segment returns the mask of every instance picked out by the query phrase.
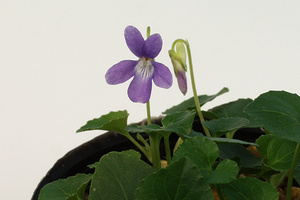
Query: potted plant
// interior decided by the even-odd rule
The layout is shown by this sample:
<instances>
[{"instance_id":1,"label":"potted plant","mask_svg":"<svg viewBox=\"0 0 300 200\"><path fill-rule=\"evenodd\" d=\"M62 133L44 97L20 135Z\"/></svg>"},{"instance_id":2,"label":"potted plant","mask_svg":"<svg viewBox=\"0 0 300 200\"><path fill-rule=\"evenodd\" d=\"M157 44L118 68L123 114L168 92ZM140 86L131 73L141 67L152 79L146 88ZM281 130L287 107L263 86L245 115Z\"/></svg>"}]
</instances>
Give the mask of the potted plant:
<instances>
[{"instance_id":1,"label":"potted plant","mask_svg":"<svg viewBox=\"0 0 300 200\"><path fill-rule=\"evenodd\" d=\"M280 199L279 195L286 195L286 199L292 199L292 190L298 191L296 187L300 181L300 98L297 94L293 94L285 91L270 91L262 94L254 100L248 99L242 99L219 106L206 111L201 111L201 106L229 90L225 87L215 95L197 95L189 42L181 39L175 40L169 53L174 69L180 91L185 95L187 90L187 73L186 55L189 61L189 69L193 92L193 97L163 112L164 116L153 123L150 113L150 100L152 80L157 87L168 88L172 85L172 76L170 70L164 65L154 60L161 50L162 42L159 34L150 35L150 28L147 29L147 37L145 41L140 33L134 26L128 26L125 30L125 38L128 48L140 59L136 61L124 60L114 65L108 70L105 77L108 84L117 84L122 83L133 77L128 90L128 96L134 102L145 103L147 107L147 122L142 124L127 124L128 114L126 110L113 112L91 120L76 131L80 132L94 130L108 130L110 135L118 133L120 141L131 142L135 147L127 147L120 142L122 148L112 148L108 150L99 157L93 156L95 151L89 149L83 152L83 159L93 157L92 163L82 162L84 170L74 176L63 175L60 180L54 181L44 186L40 191L38 200L59 199L87 199L91 200L106 199L226 199L260 199L271 200ZM280 186L287 179L286 192L281 191ZM101 136L93 140L94 144L102 140L98 140Z\"/></svg>"}]
</instances>

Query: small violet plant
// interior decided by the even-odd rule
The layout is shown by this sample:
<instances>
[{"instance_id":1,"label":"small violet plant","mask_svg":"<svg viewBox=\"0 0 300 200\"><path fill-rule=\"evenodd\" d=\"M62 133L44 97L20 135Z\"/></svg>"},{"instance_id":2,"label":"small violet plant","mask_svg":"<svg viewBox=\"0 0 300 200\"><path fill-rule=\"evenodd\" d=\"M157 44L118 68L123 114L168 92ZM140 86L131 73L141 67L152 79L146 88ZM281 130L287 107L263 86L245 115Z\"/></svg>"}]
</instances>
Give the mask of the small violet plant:
<instances>
[{"instance_id":1,"label":"small violet plant","mask_svg":"<svg viewBox=\"0 0 300 200\"><path fill-rule=\"evenodd\" d=\"M114 65L106 72L105 77L108 84L113 85L122 83L132 78L128 91L128 97L133 102L147 104L147 125L127 124L128 114L126 110L122 111L112 112L89 121L76 132L95 130L105 130L118 133L126 137L138 148L139 152L132 150L120 152L111 152L102 156L99 161L89 166L95 170L93 174L80 174L48 184L41 191L39 200L47 200L54 199L58 196L68 200L77 199L86 199L86 192L89 200L110 199L136 199L140 200L157 199L200 199L204 200L213 199L216 195L220 200L231 199L278 200L279 194L276 188L287 178L286 199L290 200L293 181L300 182L300 97L296 94L289 93L284 91L270 91L262 94L254 100L250 99L241 99L204 111L200 110L202 105L229 91L226 87L214 95L197 95L190 45L187 40L178 39L173 42L169 54L179 89L184 96L188 93L187 72L190 72L190 79L192 87L193 97L164 111L165 116L157 123L152 123L150 111L150 101L152 86L152 81L156 86L167 89L172 86L172 75L167 66L154 60L162 50L162 37L158 34L150 35L150 27L147 28L147 36L145 40L140 31L132 26L127 26L124 33L127 46L138 59L134 60L124 60ZM254 136L243 130L255 130L255 134L259 132L259 137L252 141L233 138L239 131L243 132L243 136ZM170 134L176 134L175 142L170 145ZM147 158L142 161L140 152ZM161 151L165 151L162 157Z\"/></svg>"}]
</instances>

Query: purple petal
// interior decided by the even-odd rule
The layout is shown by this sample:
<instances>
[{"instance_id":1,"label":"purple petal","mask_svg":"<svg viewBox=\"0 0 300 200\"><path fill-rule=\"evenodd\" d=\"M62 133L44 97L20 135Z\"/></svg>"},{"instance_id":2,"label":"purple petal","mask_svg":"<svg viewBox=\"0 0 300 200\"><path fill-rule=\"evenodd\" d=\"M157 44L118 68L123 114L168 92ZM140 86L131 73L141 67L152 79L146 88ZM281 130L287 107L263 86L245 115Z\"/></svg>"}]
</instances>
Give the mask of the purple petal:
<instances>
[{"instance_id":1,"label":"purple petal","mask_svg":"<svg viewBox=\"0 0 300 200\"><path fill-rule=\"evenodd\" d=\"M128 47L133 54L140 58L142 57L143 48L145 41L140 32L138 29L132 26L127 26L124 32L125 39Z\"/></svg>"},{"instance_id":2,"label":"purple petal","mask_svg":"<svg viewBox=\"0 0 300 200\"><path fill-rule=\"evenodd\" d=\"M126 60L124 60L112 66L106 73L105 78L107 83L113 85L125 82L126 81L132 77L135 73L135 69L134 69L138 62L139 61Z\"/></svg>"},{"instance_id":3,"label":"purple petal","mask_svg":"<svg viewBox=\"0 0 300 200\"><path fill-rule=\"evenodd\" d=\"M131 101L136 102L142 103L146 103L149 101L151 93L152 87L152 77L154 76L144 77L140 74L136 73L136 74L134 77L134 78L130 84L128 90L128 95L131 100Z\"/></svg>"},{"instance_id":4,"label":"purple petal","mask_svg":"<svg viewBox=\"0 0 300 200\"><path fill-rule=\"evenodd\" d=\"M168 89L169 88L171 87L172 83L172 75L169 69L169 68L162 64L157 62L152 61L152 64L154 68L154 73L153 80L156 86Z\"/></svg>"},{"instance_id":5,"label":"purple petal","mask_svg":"<svg viewBox=\"0 0 300 200\"><path fill-rule=\"evenodd\" d=\"M187 84L186 75L185 71L180 71L182 70L178 71L178 73L177 80L180 91L185 95L187 91Z\"/></svg>"},{"instance_id":6,"label":"purple petal","mask_svg":"<svg viewBox=\"0 0 300 200\"><path fill-rule=\"evenodd\" d=\"M160 35L158 34L154 34L147 38L147 39L144 44L144 45L143 49L142 54L144 57L148 57L152 59L154 59L160 52L162 48L162 39Z\"/></svg>"}]
</instances>

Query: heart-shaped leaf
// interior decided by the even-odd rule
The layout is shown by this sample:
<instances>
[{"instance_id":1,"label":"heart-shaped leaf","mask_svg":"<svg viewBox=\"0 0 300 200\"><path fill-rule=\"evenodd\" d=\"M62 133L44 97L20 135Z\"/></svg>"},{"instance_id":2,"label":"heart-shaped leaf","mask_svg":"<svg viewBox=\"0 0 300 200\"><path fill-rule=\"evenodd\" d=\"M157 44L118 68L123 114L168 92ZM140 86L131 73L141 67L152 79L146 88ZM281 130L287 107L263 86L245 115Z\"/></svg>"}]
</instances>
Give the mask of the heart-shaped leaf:
<instances>
[{"instance_id":1,"label":"heart-shaped leaf","mask_svg":"<svg viewBox=\"0 0 300 200\"><path fill-rule=\"evenodd\" d=\"M126 110L124 111L110 112L109 114L103 115L99 118L96 118L87 122L87 124L83 126L75 132L79 132L91 130L106 130L120 133L121 134L126 135L128 134L126 130L125 132L125 128L127 125L128 112Z\"/></svg>"},{"instance_id":2,"label":"heart-shaped leaf","mask_svg":"<svg viewBox=\"0 0 300 200\"><path fill-rule=\"evenodd\" d=\"M166 167L150 175L141 181L140 185L137 191L137 199L142 200L147 200L151 199L156 200L163 200L167 199L174 200L191 199L208 200L212 200L213 198L212 192L208 183L204 179L195 165L187 158L184 157Z\"/></svg>"},{"instance_id":3,"label":"heart-shaped leaf","mask_svg":"<svg viewBox=\"0 0 300 200\"><path fill-rule=\"evenodd\" d=\"M199 169L204 170L210 170L212 165L218 157L219 153L219 151L217 145L212 141L206 138L200 138L202 137L195 137L190 139L186 139L178 148L175 152L173 157L173 161L175 161L183 157L188 157Z\"/></svg>"},{"instance_id":4,"label":"heart-shaped leaf","mask_svg":"<svg viewBox=\"0 0 300 200\"><path fill-rule=\"evenodd\" d=\"M176 112L172 114L168 115L162 119L162 123L165 128L166 131L173 132L178 134L182 134L187 135L190 133L194 119L195 115L195 111L185 111L181 112Z\"/></svg>"},{"instance_id":5,"label":"heart-shaped leaf","mask_svg":"<svg viewBox=\"0 0 300 200\"><path fill-rule=\"evenodd\" d=\"M218 146L212 141L206 138L199 137L195 137L190 139L186 139L178 148L175 152L173 158L173 162L183 157L189 158L198 168L200 172L207 182L212 183L210 184L217 183L226 183L231 181L237 176L239 169L238 165L233 161L225 161L218 167L213 171L212 166L218 157L219 153ZM228 173L221 173L228 169Z\"/></svg>"},{"instance_id":6,"label":"heart-shaped leaf","mask_svg":"<svg viewBox=\"0 0 300 200\"><path fill-rule=\"evenodd\" d=\"M208 183L215 184L221 184L228 183L234 180L237 175L239 171L239 168L236 162L231 160L222 160L217 166L215 170L205 170L205 174L203 171L201 173L203 174L204 178Z\"/></svg>"},{"instance_id":7,"label":"heart-shaped leaf","mask_svg":"<svg viewBox=\"0 0 300 200\"><path fill-rule=\"evenodd\" d=\"M89 200L104 200L111 199L109 200L130 199L135 199L136 195L136 190L141 180L146 177L150 174L156 171L155 169L143 161L139 160L136 156L131 156L132 152L110 152L102 157L99 163L96 167L94 175L92 181L90 189L90 195Z\"/></svg>"},{"instance_id":8,"label":"heart-shaped leaf","mask_svg":"<svg viewBox=\"0 0 300 200\"><path fill-rule=\"evenodd\" d=\"M297 144L296 142L293 142L289 140L284 139L274 135L263 135L255 142L259 145L258 150L263 158L263 160L264 164L270 167L275 170L281 171L282 170L289 170L291 166L291 164L293 157ZM298 164L300 163L300 159L298 159Z\"/></svg>"},{"instance_id":9,"label":"heart-shaped leaf","mask_svg":"<svg viewBox=\"0 0 300 200\"><path fill-rule=\"evenodd\" d=\"M75 195L78 199L83 199L85 189L87 185L90 181L93 175L91 174L77 174L76 176L72 176L67 178L68 179L61 179L50 183L46 185L42 188L38 199L41 200L54 200L52 199L61 200L65 200L68 198L74 198Z\"/></svg>"},{"instance_id":10,"label":"heart-shaped leaf","mask_svg":"<svg viewBox=\"0 0 300 200\"><path fill-rule=\"evenodd\" d=\"M192 110L196 110L195 101L194 102L194 97L193 97L189 99L185 101L184 101L178 105L171 107L173 108L167 109L167 110L162 113L164 114L171 114L175 112L181 111ZM209 95L202 95L198 96L199 102L202 107L205 103L206 103L213 100L214 99L218 96L223 94L229 91L229 89L225 87L224 88L217 93L218 94L207 96Z\"/></svg>"},{"instance_id":11,"label":"heart-shaped leaf","mask_svg":"<svg viewBox=\"0 0 300 200\"><path fill-rule=\"evenodd\" d=\"M238 99L237 101L229 102L229 103L218 106L211 109L209 111L214 113L218 118L222 118L235 117L245 118L249 120L249 122L246 126L247 128L251 128L260 127L259 123L247 114L243 112L244 108L250 103L254 100L251 99Z\"/></svg>"},{"instance_id":12,"label":"heart-shaped leaf","mask_svg":"<svg viewBox=\"0 0 300 200\"><path fill-rule=\"evenodd\" d=\"M246 127L248 123L249 125L249 120L245 118L235 117L230 117L226 118L223 118L207 121L202 122L203 125L206 126L215 137L219 137L229 132L235 131L243 127Z\"/></svg>"},{"instance_id":13,"label":"heart-shaped leaf","mask_svg":"<svg viewBox=\"0 0 300 200\"><path fill-rule=\"evenodd\" d=\"M226 199L235 200L278 200L279 196L279 195L275 187L271 186L269 183L253 178L248 177L244 178L240 178L227 184L223 184L221 185L221 189L226 198Z\"/></svg>"},{"instance_id":14,"label":"heart-shaped leaf","mask_svg":"<svg viewBox=\"0 0 300 200\"><path fill-rule=\"evenodd\" d=\"M296 94L289 93L284 91L270 91L261 95L257 98L245 108L245 112L252 116L254 118L265 128L269 131L278 136L286 139L300 143L300 97Z\"/></svg>"}]
</instances>

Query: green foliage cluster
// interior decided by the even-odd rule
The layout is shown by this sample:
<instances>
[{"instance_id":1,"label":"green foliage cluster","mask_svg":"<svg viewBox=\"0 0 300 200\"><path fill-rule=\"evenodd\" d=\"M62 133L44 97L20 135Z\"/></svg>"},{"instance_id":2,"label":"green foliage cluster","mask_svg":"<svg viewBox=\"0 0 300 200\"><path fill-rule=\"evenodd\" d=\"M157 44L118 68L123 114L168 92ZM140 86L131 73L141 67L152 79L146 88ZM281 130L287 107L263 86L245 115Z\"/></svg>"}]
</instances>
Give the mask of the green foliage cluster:
<instances>
[{"instance_id":1,"label":"green foliage cluster","mask_svg":"<svg viewBox=\"0 0 300 200\"><path fill-rule=\"evenodd\" d=\"M95 169L95 174L79 174L75 176L53 182L45 186L40 193L39 200L49 200L54 198L58 200L84 200L84 193L89 183L89 200L105 200L136 199L140 200L159 199L163 200L168 199L176 200L191 199L213 199L212 189L216 189L221 199L252 200L277 200L279 196L276 188L289 173L289 181L295 178L299 183L300 179L300 161L299 157L300 133L300 96L283 91L270 91L261 95L254 100L248 99L242 99L219 106L204 112L204 117L211 119L202 123L211 133L213 137L206 137L201 133L191 130L196 112L193 99L188 100L165 111L166 116L162 121L162 127L154 124L142 126L132 125L127 126L128 111L112 112L99 118L88 121L86 125L82 126L77 132L92 130L105 130L117 132L129 138L131 133L147 133L155 142L159 142L162 138L166 139L172 134L177 134L181 140L176 147L173 156L168 158L168 166L160 169L155 168L140 159L141 154L132 150L120 152L111 152L100 158L99 162L94 165ZM266 134L259 137L254 144L233 138L236 131L242 128L254 128L259 127L264 128ZM147 141L138 136L144 153L150 161L154 162L153 154L148 153L153 151ZM201 106L229 90L225 88L218 93L210 96L204 95L198 96ZM255 156L245 148L249 145L256 146L261 156L260 158ZM247 177L242 173L248 173Z\"/></svg>"}]
</instances>

